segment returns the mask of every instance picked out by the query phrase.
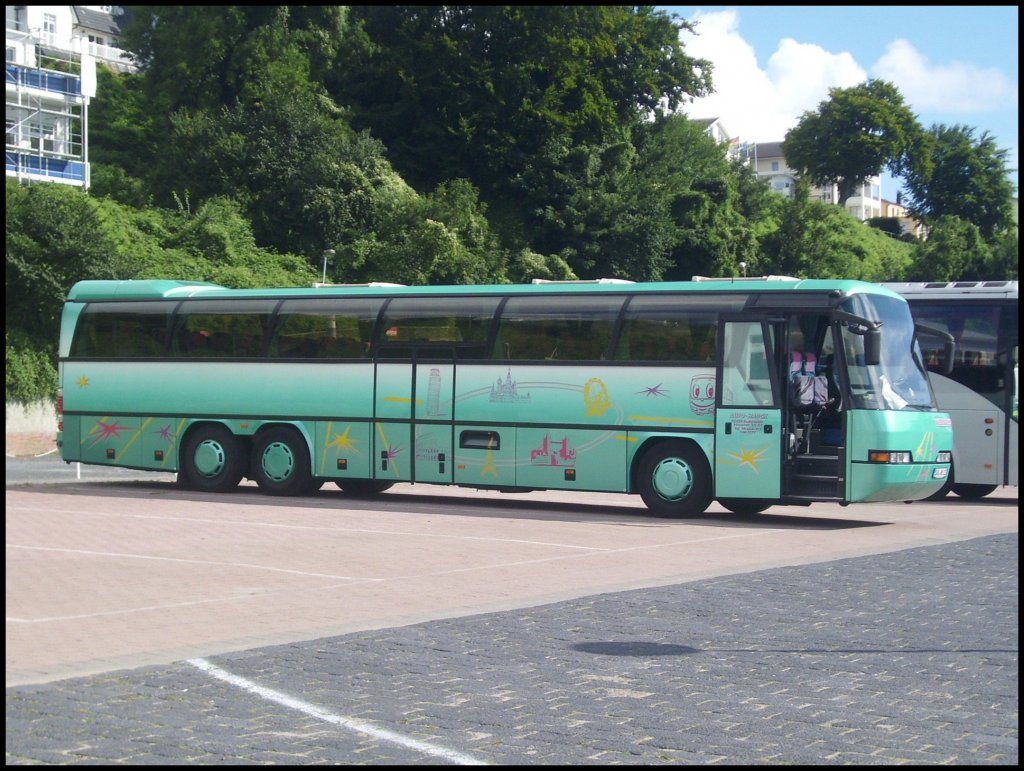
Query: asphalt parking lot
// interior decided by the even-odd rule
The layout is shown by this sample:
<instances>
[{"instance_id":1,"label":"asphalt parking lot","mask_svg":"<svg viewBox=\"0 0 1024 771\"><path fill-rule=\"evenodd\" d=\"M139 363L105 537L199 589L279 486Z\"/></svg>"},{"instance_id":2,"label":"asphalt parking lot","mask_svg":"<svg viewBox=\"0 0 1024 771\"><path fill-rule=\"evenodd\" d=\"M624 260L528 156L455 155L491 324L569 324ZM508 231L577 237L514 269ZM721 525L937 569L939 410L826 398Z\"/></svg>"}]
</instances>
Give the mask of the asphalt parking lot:
<instances>
[{"instance_id":1,"label":"asphalt parking lot","mask_svg":"<svg viewBox=\"0 0 1024 771\"><path fill-rule=\"evenodd\" d=\"M739 519L712 510L703 521L671 522L647 518L627 498L570 504L559 498L495 499L468 491L399 494L358 509L331 492L283 505L247 492L214 500L187 495L166 483L7 487L7 763L568 764L1018 764L1018 545L1015 489L969 507L955 500L907 506L830 507ZM100 640L110 656L74 657Z\"/></svg>"}]
</instances>

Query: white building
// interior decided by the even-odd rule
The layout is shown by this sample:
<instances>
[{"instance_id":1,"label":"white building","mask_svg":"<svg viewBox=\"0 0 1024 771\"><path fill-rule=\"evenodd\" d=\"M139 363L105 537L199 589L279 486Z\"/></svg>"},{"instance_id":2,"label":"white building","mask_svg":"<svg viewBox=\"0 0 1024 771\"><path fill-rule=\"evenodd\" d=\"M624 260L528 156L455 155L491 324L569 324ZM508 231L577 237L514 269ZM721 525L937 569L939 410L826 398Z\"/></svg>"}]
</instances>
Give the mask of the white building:
<instances>
[{"instance_id":1,"label":"white building","mask_svg":"<svg viewBox=\"0 0 1024 771\"><path fill-rule=\"evenodd\" d=\"M787 165L781 149L782 142L740 144L740 158L746 158L759 177L768 179L771 189L791 197L798 173ZM883 216L881 176L872 176L861 185L859 195L850 196L845 203L845 210L862 222L874 217ZM815 200L835 204L839 203L838 186L833 184L827 187L812 186L810 196Z\"/></svg>"},{"instance_id":2,"label":"white building","mask_svg":"<svg viewBox=\"0 0 1024 771\"><path fill-rule=\"evenodd\" d=\"M6 175L25 181L49 181L85 187L89 186L88 139L88 105L96 90L96 63L120 70L134 69L125 52L118 48L119 22L125 20L119 6L44 6L17 5L6 7L5 35L6 61Z\"/></svg>"},{"instance_id":3,"label":"white building","mask_svg":"<svg viewBox=\"0 0 1024 771\"><path fill-rule=\"evenodd\" d=\"M767 179L771 190L791 198L798 173L787 165L781 149L782 142L751 143L741 142L730 134L719 118L704 119L691 119L703 126L706 133L718 143L724 145L729 156L744 159L760 178ZM875 217L883 216L881 176L872 176L861 187L860 194L849 198L844 206L848 212L862 221ZM813 199L832 204L838 204L838 187L833 185L827 188L812 187L810 195Z\"/></svg>"}]
</instances>

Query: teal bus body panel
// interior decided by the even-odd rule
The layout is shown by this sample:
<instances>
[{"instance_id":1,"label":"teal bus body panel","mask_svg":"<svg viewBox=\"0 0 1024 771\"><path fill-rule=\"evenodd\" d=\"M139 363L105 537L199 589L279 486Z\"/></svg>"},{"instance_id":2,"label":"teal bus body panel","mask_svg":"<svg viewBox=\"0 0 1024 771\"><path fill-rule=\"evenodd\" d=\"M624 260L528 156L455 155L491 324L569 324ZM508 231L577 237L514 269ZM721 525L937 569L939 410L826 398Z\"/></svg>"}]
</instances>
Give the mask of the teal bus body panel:
<instances>
[{"instance_id":1,"label":"teal bus body panel","mask_svg":"<svg viewBox=\"0 0 1024 771\"><path fill-rule=\"evenodd\" d=\"M941 489L949 472L950 463L937 463L938 452L951 452L953 445L953 431L950 417L944 413L926 412L914 413L906 412L851 410L848 415L848 434L851 438L847 455L847 497L850 502L860 502L922 499ZM910 451L914 462L906 464L868 463L868 453L873 450Z\"/></svg>"},{"instance_id":2,"label":"teal bus body panel","mask_svg":"<svg viewBox=\"0 0 1024 771\"><path fill-rule=\"evenodd\" d=\"M63 460L102 465L122 466L163 471L177 471L177 448L179 440L188 422L181 417L120 415L111 414L100 416L65 416L61 451Z\"/></svg>"},{"instance_id":3,"label":"teal bus body panel","mask_svg":"<svg viewBox=\"0 0 1024 771\"><path fill-rule=\"evenodd\" d=\"M315 421L315 445L312 456L313 472L317 477L345 479L343 478L366 479L373 477L372 460L373 446L372 425L371 421L341 420Z\"/></svg>"},{"instance_id":4,"label":"teal bus body panel","mask_svg":"<svg viewBox=\"0 0 1024 771\"><path fill-rule=\"evenodd\" d=\"M355 363L345 364L238 362L206 361L197 362L105 361L82 361L64 362L64 413L109 412L112 405L130 406L135 415L185 415L191 417L282 419L314 419L340 416L368 419L372 416L372 390L365 386L373 376L370 364Z\"/></svg>"},{"instance_id":5,"label":"teal bus body panel","mask_svg":"<svg viewBox=\"0 0 1024 771\"><path fill-rule=\"evenodd\" d=\"M65 460L178 471L177 453L188 427L199 421L221 421L237 434L250 437L265 423L290 423L299 426L311 441L312 473L323 478L369 478L478 486L629 491L632 457L644 441L655 436L692 439L710 459L714 421L713 403L706 385L714 379L713 367L647 367L641 380L630 367L512 365L500 363L453 365L449 363L337 363L197 362L101 361L64 361L64 424L62 453ZM466 448L458 445L467 430L471 440ZM128 402L135 408L131 414L122 411Z\"/></svg>"},{"instance_id":6,"label":"teal bus body panel","mask_svg":"<svg viewBox=\"0 0 1024 771\"><path fill-rule=\"evenodd\" d=\"M714 367L645 367L641 369L617 366L547 366L495 364L459 364L455 401L457 420L466 422L553 425L574 425L584 427L652 426L683 431L714 431L714 403L700 383L714 382ZM699 392L691 396L692 388Z\"/></svg>"},{"instance_id":7,"label":"teal bus body panel","mask_svg":"<svg viewBox=\"0 0 1024 771\"><path fill-rule=\"evenodd\" d=\"M516 442L519 453L519 464L517 468L517 485L521 487L544 489L578 489L625 492L627 480L627 436L623 431L565 429L519 428L516 432Z\"/></svg>"},{"instance_id":8,"label":"teal bus body panel","mask_svg":"<svg viewBox=\"0 0 1024 771\"><path fill-rule=\"evenodd\" d=\"M502 429L491 424L460 423L455 426L455 438L453 469L453 483L470 487L499 487L516 488L517 451L514 428Z\"/></svg>"},{"instance_id":9,"label":"teal bus body panel","mask_svg":"<svg viewBox=\"0 0 1024 771\"><path fill-rule=\"evenodd\" d=\"M545 489L572 489L623 492L630 490L630 463L639 443L637 436L659 431L678 438L710 436L714 426L713 399L705 385L715 380L713 367L645 367L640 376L635 368L597 365L573 366L549 366L506 364L462 364L458 365L454 414L457 446L464 431L491 432L496 447L458 448L454 480L460 483ZM707 454L709 441L698 441Z\"/></svg>"}]
</instances>

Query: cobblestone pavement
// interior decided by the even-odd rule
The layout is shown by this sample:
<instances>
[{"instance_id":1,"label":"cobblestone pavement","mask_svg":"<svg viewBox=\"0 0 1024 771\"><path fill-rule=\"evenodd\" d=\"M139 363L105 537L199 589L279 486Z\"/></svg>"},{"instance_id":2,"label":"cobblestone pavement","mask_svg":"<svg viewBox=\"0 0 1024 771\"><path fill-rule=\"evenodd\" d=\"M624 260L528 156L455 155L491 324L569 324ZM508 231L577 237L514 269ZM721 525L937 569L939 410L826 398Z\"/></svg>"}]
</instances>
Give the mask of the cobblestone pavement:
<instances>
[{"instance_id":1,"label":"cobblestone pavement","mask_svg":"<svg viewBox=\"0 0 1024 771\"><path fill-rule=\"evenodd\" d=\"M1014 533L872 556L587 597L533 608L417 624L33 686L6 689L6 759L8 764L460 764L639 764L1014 765L1018 762L1018 535Z\"/></svg>"}]
</instances>

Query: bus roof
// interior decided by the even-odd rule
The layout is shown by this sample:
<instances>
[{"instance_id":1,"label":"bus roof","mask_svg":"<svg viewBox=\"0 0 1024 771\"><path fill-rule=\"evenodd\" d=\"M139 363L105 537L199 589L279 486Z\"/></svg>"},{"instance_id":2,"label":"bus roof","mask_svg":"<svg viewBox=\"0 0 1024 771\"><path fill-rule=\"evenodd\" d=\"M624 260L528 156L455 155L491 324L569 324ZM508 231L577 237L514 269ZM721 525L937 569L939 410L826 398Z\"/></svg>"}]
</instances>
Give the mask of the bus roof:
<instances>
[{"instance_id":1,"label":"bus roof","mask_svg":"<svg viewBox=\"0 0 1024 771\"><path fill-rule=\"evenodd\" d=\"M123 300L196 298L211 299L372 296L532 295L545 294L604 294L668 292L709 293L734 292L740 294L783 291L802 291L822 293L835 293L836 297L861 293L899 296L885 285L852 280L797 279L788 277L738 278L701 278L697 281L683 282L641 282L633 283L584 281L522 284L405 286L388 284L346 285L318 285L309 287L230 289L212 283L168 280L87 280L76 283L68 293L67 300L73 302Z\"/></svg>"},{"instance_id":2,"label":"bus roof","mask_svg":"<svg viewBox=\"0 0 1024 771\"><path fill-rule=\"evenodd\" d=\"M978 299L995 298L1018 299L1018 280L992 280L987 281L925 282L887 282L880 284L904 296L917 298L928 296L945 298Z\"/></svg>"},{"instance_id":3,"label":"bus roof","mask_svg":"<svg viewBox=\"0 0 1024 771\"><path fill-rule=\"evenodd\" d=\"M86 302L94 300L129 299L146 299L189 296L199 293L211 291L224 292L224 287L213 283L169 280L85 280L74 284L68 294L68 301Z\"/></svg>"}]
</instances>

